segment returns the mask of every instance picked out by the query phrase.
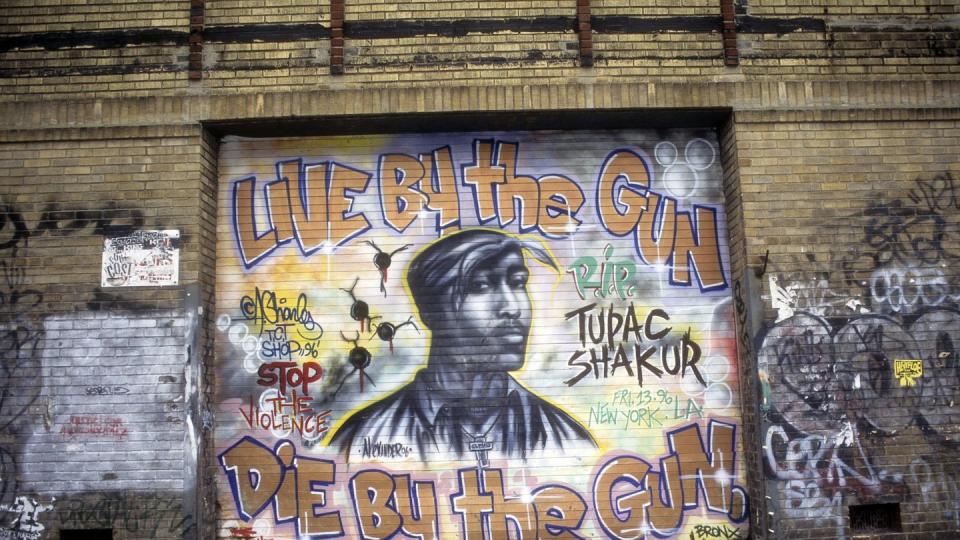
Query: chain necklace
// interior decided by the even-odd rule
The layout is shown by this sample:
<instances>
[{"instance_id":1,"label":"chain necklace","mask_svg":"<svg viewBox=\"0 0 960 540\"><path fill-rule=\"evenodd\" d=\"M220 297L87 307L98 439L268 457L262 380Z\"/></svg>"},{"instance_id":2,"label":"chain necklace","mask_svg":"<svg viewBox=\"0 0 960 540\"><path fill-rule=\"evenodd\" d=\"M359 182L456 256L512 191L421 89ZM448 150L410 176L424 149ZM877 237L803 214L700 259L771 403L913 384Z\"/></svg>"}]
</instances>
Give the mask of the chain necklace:
<instances>
[{"instance_id":1,"label":"chain necklace","mask_svg":"<svg viewBox=\"0 0 960 540\"><path fill-rule=\"evenodd\" d=\"M476 434L471 433L462 425L460 426L462 431L470 440L467 448L475 453L478 465L481 469L489 466L488 452L494 448L493 441L489 441L486 437L497 423L503 413L503 408L501 408L496 417L494 417L487 428L482 433Z\"/></svg>"}]
</instances>

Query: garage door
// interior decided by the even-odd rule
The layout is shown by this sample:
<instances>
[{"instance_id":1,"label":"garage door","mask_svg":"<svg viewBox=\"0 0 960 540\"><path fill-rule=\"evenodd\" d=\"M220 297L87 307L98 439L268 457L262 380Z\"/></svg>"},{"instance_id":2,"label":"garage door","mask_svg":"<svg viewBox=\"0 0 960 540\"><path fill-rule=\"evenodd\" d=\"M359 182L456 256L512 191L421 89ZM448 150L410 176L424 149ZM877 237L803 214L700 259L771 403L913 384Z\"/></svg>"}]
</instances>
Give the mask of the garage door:
<instances>
[{"instance_id":1,"label":"garage door","mask_svg":"<svg viewBox=\"0 0 960 540\"><path fill-rule=\"evenodd\" d=\"M655 537L710 538L747 537L747 510L726 226L716 134L710 130L391 134L310 138L228 139L221 143L216 288L216 445L221 535L245 538L398 537L428 538Z\"/></svg>"}]
</instances>

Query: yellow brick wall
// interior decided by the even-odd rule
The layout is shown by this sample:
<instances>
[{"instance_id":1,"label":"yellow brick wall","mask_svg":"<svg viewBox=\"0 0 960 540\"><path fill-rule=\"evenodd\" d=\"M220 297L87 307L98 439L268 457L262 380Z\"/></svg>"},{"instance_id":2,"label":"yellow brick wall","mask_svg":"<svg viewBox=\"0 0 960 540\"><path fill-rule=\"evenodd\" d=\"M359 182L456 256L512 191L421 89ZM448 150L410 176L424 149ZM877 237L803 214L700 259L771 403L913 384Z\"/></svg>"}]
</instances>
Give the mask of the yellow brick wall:
<instances>
[{"instance_id":1,"label":"yellow brick wall","mask_svg":"<svg viewBox=\"0 0 960 540\"><path fill-rule=\"evenodd\" d=\"M958 461L956 453L946 450L957 433L956 416L950 412L958 391L955 371L941 367L955 353L942 340L954 335L956 313L948 309L956 296L960 186L957 182L960 165L955 149L960 140L960 119L953 113L931 121L884 121L881 114L862 113L847 121L778 121L775 115L737 114L736 149L741 194L750 287L744 294L756 300L763 327L755 336L752 351L759 363L761 428L753 443L762 449L766 475L771 538L838 538L858 534L847 507L879 500L899 504L903 531L955 531ZM844 469L846 478L856 477L862 491L850 490L812 468L816 462L788 450L788 444L811 444L824 440L821 457ZM893 378L895 359L921 359L923 374L915 386ZM822 353L799 344L792 354L782 348L796 332L807 332L810 344L823 339L834 345ZM843 458L842 444L828 437L848 425L858 459ZM776 308L774 284L785 291L798 315L792 318ZM816 390L800 372L824 381ZM882 343L873 340L877 331L887 336ZM809 408L800 394L809 393ZM816 406L821 413L805 417ZM862 362L871 353L875 363Z\"/></svg>"},{"instance_id":2,"label":"yellow brick wall","mask_svg":"<svg viewBox=\"0 0 960 540\"><path fill-rule=\"evenodd\" d=\"M866 18L874 16L879 20L886 19L889 23L891 16L901 21L907 19L922 19L935 20L944 16L955 15L960 12L956 3L949 0L873 0L861 2L852 2L848 0L817 0L817 2L801 3L790 2L783 0L749 0L742 3L749 14L759 16L764 15L793 17L810 16L817 17L826 15L838 19L851 16Z\"/></svg>"},{"instance_id":3,"label":"yellow brick wall","mask_svg":"<svg viewBox=\"0 0 960 540\"><path fill-rule=\"evenodd\" d=\"M935 1L913 3L880 1L863 4L833 0L798 6L773 0L738 5L739 67L724 66L717 3L599 1L592 4L594 67L579 67L575 1L545 2L345 2L345 76L329 75L329 4L289 0L268 6L247 0L213 1L204 4L205 33L201 81L187 81L189 2L86 3L74 5L15 3L5 19L6 46L1 51L0 100L122 96L219 94L270 88L283 91L375 85L424 86L459 84L496 86L508 80L549 84L577 79L637 81L761 80L856 80L861 77L931 79L956 76L959 67L957 31L952 22L959 10L955 2ZM144 38L136 30L155 31Z\"/></svg>"},{"instance_id":4,"label":"yellow brick wall","mask_svg":"<svg viewBox=\"0 0 960 540\"><path fill-rule=\"evenodd\" d=\"M468 18L516 18L546 16L569 16L575 9L575 0L555 0L537 1L521 0L512 2L445 0L413 2L393 2L377 0L360 0L345 2L346 21L459 19Z\"/></svg>"},{"instance_id":5,"label":"yellow brick wall","mask_svg":"<svg viewBox=\"0 0 960 540\"><path fill-rule=\"evenodd\" d=\"M26 33L137 29L186 28L189 14L189 1L153 2L135 2L119 0L70 0L65 2L57 0L9 0L3 6L4 16L0 23L0 33Z\"/></svg>"},{"instance_id":6,"label":"yellow brick wall","mask_svg":"<svg viewBox=\"0 0 960 540\"><path fill-rule=\"evenodd\" d=\"M718 15L718 3L707 0L700 0L688 2L651 2L647 0L599 0L591 2L591 14L598 16L612 15L642 17L664 17Z\"/></svg>"},{"instance_id":7,"label":"yellow brick wall","mask_svg":"<svg viewBox=\"0 0 960 540\"><path fill-rule=\"evenodd\" d=\"M195 282L200 274L197 227L198 201L190 192L199 188L198 129L170 129L174 136L167 136L157 129L155 137L145 137L142 132L126 130L117 138L104 134L91 133L83 138L44 142L17 142L0 145L3 169L0 179L4 202L19 216L27 231L22 247L26 248L22 261L27 275L23 285L41 287L48 292L44 307L46 312L68 311L93 299L92 292L99 287L103 233L95 231L102 222L151 229L180 229L184 236L181 264L181 281ZM163 299L179 298L175 291L156 290L155 308L164 308ZM44 216L63 217L55 223L44 220Z\"/></svg>"},{"instance_id":8,"label":"yellow brick wall","mask_svg":"<svg viewBox=\"0 0 960 540\"><path fill-rule=\"evenodd\" d=\"M329 22L329 2L323 2L299 0L279 0L267 3L251 0L207 0L205 4L205 23L212 25L237 25L263 23L268 24L323 23Z\"/></svg>"}]
</instances>

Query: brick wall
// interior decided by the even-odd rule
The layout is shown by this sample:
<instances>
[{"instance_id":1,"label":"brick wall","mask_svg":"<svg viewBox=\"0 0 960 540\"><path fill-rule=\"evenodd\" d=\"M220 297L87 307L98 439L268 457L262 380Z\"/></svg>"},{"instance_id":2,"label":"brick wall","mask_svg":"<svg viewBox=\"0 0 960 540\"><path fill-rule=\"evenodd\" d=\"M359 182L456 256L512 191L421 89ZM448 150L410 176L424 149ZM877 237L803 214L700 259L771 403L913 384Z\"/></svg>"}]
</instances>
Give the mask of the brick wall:
<instances>
[{"instance_id":1,"label":"brick wall","mask_svg":"<svg viewBox=\"0 0 960 540\"><path fill-rule=\"evenodd\" d=\"M759 398L763 460L767 482L769 529L777 537L838 538L870 532L852 518L850 508L870 504L898 505L901 529L947 539L957 534L957 473L955 404L958 388L954 346L957 324L954 264L958 226L955 146L959 134L957 120L949 117L934 122L883 121L881 115L864 114L861 121L776 123L738 115L736 133L747 249L751 262L769 252L768 265L759 260L753 267L767 271L753 280L762 296L762 327L755 340L761 387ZM885 516L894 510L887 508L873 511Z\"/></svg>"},{"instance_id":2,"label":"brick wall","mask_svg":"<svg viewBox=\"0 0 960 540\"><path fill-rule=\"evenodd\" d=\"M212 389L222 381L215 371L217 265L223 261L215 247L228 231L217 229L220 138L223 134L284 135L429 130L455 125L455 132L548 126L566 129L717 127L723 166L740 389L742 469L750 488L751 534L760 538L853 537L861 533L849 510L888 515L892 507L862 507L866 504L899 504L902 530L948 538L957 534L956 419L948 406L956 397L954 338L956 209L950 185L957 178L956 125L960 101L957 4L948 0L788 3L769 0L735 1L735 34L723 37L720 2L591 1L588 33L579 35L578 2L344 2L343 75L331 75L332 2L207 0L193 22L202 25L202 50L191 80L191 2L6 2L0 28L0 261L4 266L0 311L6 391L19 397L0 401L0 504L21 506L2 515L5 524L37 504L40 524L51 539L61 527L111 526L88 509L113 511L112 526L127 538L175 536L191 515L199 538L212 536L217 502L210 480L221 474L213 439ZM182 233L180 287L107 290L98 287L103 234L130 229L179 229ZM880 328L904 347L880 350L866 362L849 336ZM68 470L58 455L104 454L79 481L41 476ZM121 424L128 429L129 466L104 448L113 441L69 439L75 436L110 436ZM795 334L819 336L829 351L806 347L783 360L781 343ZM129 352L155 348L162 351L147 371L132 370ZM818 376L831 382L803 400L797 386ZM127 395L100 395L113 386L141 390L136 403ZM162 448L142 448L138 433L160 437ZM723 53L733 37L739 66ZM580 56L583 44L591 45L591 67ZM141 470L163 490L141 485ZM919 365L924 374L916 378L901 376ZM23 377L21 367L41 376Z\"/></svg>"},{"instance_id":3,"label":"brick wall","mask_svg":"<svg viewBox=\"0 0 960 540\"><path fill-rule=\"evenodd\" d=\"M0 32L8 34L109 30L126 29L168 29L181 27L188 12L188 2L116 2L108 0L74 1L61 2L57 1L34 1L12 0L5 4L5 17L0 26Z\"/></svg>"},{"instance_id":4,"label":"brick wall","mask_svg":"<svg viewBox=\"0 0 960 540\"><path fill-rule=\"evenodd\" d=\"M101 262L104 238L141 230L178 229L181 233L180 283L196 282L200 275L199 201L200 141L195 127L160 130L110 130L52 133L44 140L1 144L3 214L0 223L0 265L3 269L0 320L3 367L2 434L4 527L31 537L57 538L59 529L113 528L116 538L182 538L196 527L196 511L184 505L184 494L193 489L197 476L185 474L185 454L197 451L183 441L191 428L186 421L185 372L189 318L185 312L184 291L178 287L126 289L101 287Z\"/></svg>"},{"instance_id":5,"label":"brick wall","mask_svg":"<svg viewBox=\"0 0 960 540\"><path fill-rule=\"evenodd\" d=\"M855 79L861 76L938 78L957 74L957 30L951 21L958 9L952 2L915 3L877 2L862 5L821 3L801 7L772 2L740 2L736 8L736 26L741 63L736 67L725 67L719 4L596 2L590 7L594 67L585 70L577 56L577 7L574 1L511 4L455 2L408 3L386 2L345 2L344 15L344 77L330 76L330 6L323 3L284 2L265 8L253 2L207 2L202 7L202 81L189 82L189 11L185 3L85 4L83 8L14 6L0 41L0 56L8 65L0 73L4 95L32 99L47 95L124 96L166 95L199 92L217 93L375 85L431 86L436 84L557 83L577 77L658 80L745 77L749 79Z\"/></svg>"}]
</instances>

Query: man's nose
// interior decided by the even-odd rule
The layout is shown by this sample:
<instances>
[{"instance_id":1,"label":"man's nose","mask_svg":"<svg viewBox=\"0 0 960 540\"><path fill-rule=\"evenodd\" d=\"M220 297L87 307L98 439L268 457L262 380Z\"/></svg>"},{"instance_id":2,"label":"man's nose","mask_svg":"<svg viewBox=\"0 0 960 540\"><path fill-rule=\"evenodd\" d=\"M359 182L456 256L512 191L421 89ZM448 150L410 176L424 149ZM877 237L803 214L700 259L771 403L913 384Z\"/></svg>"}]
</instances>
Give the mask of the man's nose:
<instances>
[{"instance_id":1,"label":"man's nose","mask_svg":"<svg viewBox=\"0 0 960 540\"><path fill-rule=\"evenodd\" d=\"M500 310L499 314L501 317L515 319L520 317L522 309L522 300L520 296L525 294L525 291L519 290L512 288L507 283L502 283L499 288L500 304Z\"/></svg>"}]
</instances>

